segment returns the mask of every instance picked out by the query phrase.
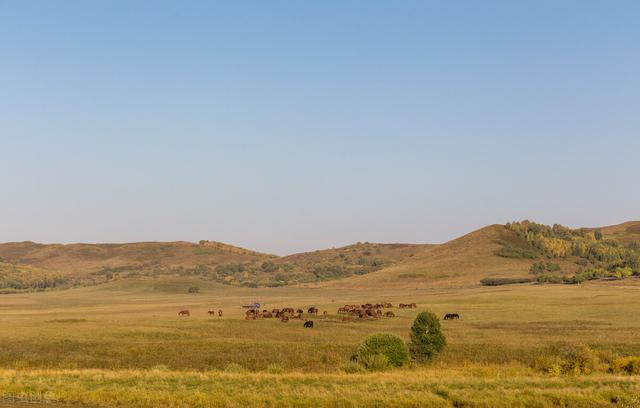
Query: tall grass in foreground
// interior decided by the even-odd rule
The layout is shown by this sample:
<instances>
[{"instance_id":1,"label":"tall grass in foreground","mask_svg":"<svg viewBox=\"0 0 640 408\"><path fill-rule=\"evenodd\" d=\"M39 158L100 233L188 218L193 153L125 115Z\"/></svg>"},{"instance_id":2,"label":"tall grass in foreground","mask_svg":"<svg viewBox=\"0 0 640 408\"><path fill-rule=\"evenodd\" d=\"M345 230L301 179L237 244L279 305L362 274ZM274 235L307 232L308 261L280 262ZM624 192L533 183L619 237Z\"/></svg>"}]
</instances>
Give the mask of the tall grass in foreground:
<instances>
[{"instance_id":1,"label":"tall grass in foreground","mask_svg":"<svg viewBox=\"0 0 640 408\"><path fill-rule=\"evenodd\" d=\"M36 392L52 394L58 401L91 405L147 408L164 407L291 407L299 406L340 407L382 406L387 407L553 407L557 406L572 407L640 407L640 376L597 374L586 376L545 376L524 367L514 366L470 366L462 368L429 368L409 369L378 373L333 374L285 373L241 373L150 370L123 370L119 371L99 370L0 370L0 389L6 393Z\"/></svg>"}]
</instances>

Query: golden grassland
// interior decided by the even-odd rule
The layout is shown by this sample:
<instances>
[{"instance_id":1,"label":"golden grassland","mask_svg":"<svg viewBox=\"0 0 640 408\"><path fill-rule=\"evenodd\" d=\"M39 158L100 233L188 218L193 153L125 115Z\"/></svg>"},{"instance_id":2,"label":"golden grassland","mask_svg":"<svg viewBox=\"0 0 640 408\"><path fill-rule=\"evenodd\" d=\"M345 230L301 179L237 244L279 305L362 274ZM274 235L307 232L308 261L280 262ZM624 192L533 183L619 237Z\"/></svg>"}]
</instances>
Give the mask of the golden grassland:
<instances>
[{"instance_id":1,"label":"golden grassland","mask_svg":"<svg viewBox=\"0 0 640 408\"><path fill-rule=\"evenodd\" d=\"M0 386L6 392L43 391L58 401L72 401L87 405L149 407L253 407L261 406L285 407L359 407L363 406L432 407L549 407L560 406L583 407L637 407L640 402L640 377L600 374L578 377L552 377L544 376L516 366L469 366L456 369L438 367L377 373L336 374L291 372L278 374L262 373L244 373L144 370L122 370L116 371L92 369L74 370L0 370Z\"/></svg>"},{"instance_id":2,"label":"golden grassland","mask_svg":"<svg viewBox=\"0 0 640 408\"><path fill-rule=\"evenodd\" d=\"M640 377L608 373L604 370L587 375L550 375L532 368L533 361L539 356L552 355L564 344L585 343L606 359L640 354L640 283L635 279L613 282L593 282L582 285L513 285L498 287L436 288L344 288L334 287L234 288L213 283L200 284L200 294L185 293L194 283L188 280L149 279L122 279L105 285L61 291L7 295L0 297L0 392L50 392L62 401L88 405L145 407L230 406L567 406L591 407L596 406L639 407ZM350 372L349 360L356 346L368 334L382 331L393 332L408 340L409 328L418 310L431 310L440 316L448 312L460 313L461 320L441 322L449 345L432 364L381 372ZM284 323L271 319L246 322L241 305L255 300L263 302L265 308L316 306L330 315L316 317L314 329L303 329L301 320ZM397 318L343 323L335 310L344 303L378 302L418 303L417 310L393 309ZM223 308L224 318L209 317L206 310ZM229 363L237 363L247 371L224 372ZM190 309L189 319L176 316L180 309Z\"/></svg>"}]
</instances>

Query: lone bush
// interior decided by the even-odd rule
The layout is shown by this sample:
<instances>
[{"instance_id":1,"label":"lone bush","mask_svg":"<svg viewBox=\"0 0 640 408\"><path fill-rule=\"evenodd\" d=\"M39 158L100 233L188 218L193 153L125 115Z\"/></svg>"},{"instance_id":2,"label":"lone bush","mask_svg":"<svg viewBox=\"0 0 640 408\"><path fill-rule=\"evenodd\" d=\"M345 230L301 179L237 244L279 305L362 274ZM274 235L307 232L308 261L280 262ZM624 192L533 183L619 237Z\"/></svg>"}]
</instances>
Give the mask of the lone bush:
<instances>
[{"instance_id":1,"label":"lone bush","mask_svg":"<svg viewBox=\"0 0 640 408\"><path fill-rule=\"evenodd\" d=\"M410 348L413 359L420 362L429 361L443 349L446 344L446 340L441 330L440 322L436 315L427 311L425 311L418 314L411 328L410 336L411 338Z\"/></svg>"},{"instance_id":2,"label":"lone bush","mask_svg":"<svg viewBox=\"0 0 640 408\"><path fill-rule=\"evenodd\" d=\"M578 375L583 374L589 374L597 369L600 363L598 356L591 348L583 344L565 346L561 351L560 356L563 361L563 373Z\"/></svg>"},{"instance_id":3,"label":"lone bush","mask_svg":"<svg viewBox=\"0 0 640 408\"><path fill-rule=\"evenodd\" d=\"M624 370L624 364L619 360L612 361L605 353L595 351L588 346L583 344L569 344L556 349L551 350L543 355L536 357L533 361L533 368L551 375L576 375L589 374L595 371L606 371L610 364L612 371L619 371ZM603 360L611 360L609 363ZM618 362L618 367L615 363Z\"/></svg>"},{"instance_id":4,"label":"lone bush","mask_svg":"<svg viewBox=\"0 0 640 408\"><path fill-rule=\"evenodd\" d=\"M380 369L383 364L383 357L388 360L386 365L401 366L409 361L409 351L404 341L396 335L389 333L377 333L368 336L364 339L356 351L355 357L358 362L364 365L368 368L375 369Z\"/></svg>"},{"instance_id":5,"label":"lone bush","mask_svg":"<svg viewBox=\"0 0 640 408\"><path fill-rule=\"evenodd\" d=\"M640 375L640 356L630 356L614 360L611 367L613 372L622 372L634 375Z\"/></svg>"}]
</instances>

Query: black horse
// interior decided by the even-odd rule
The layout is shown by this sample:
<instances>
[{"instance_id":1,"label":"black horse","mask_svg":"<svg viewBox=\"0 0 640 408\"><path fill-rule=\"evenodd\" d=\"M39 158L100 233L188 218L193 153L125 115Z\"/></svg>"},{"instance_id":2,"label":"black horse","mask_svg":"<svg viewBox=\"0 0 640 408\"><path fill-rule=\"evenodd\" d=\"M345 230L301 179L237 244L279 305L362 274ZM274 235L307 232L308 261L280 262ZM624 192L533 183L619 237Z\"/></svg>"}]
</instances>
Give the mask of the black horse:
<instances>
[{"instance_id":1,"label":"black horse","mask_svg":"<svg viewBox=\"0 0 640 408\"><path fill-rule=\"evenodd\" d=\"M314 326L314 322L312 321L305 321L304 326L306 328L313 328Z\"/></svg>"},{"instance_id":2,"label":"black horse","mask_svg":"<svg viewBox=\"0 0 640 408\"><path fill-rule=\"evenodd\" d=\"M444 316L444 320L458 319L460 318L459 314L455 313L448 313Z\"/></svg>"}]
</instances>

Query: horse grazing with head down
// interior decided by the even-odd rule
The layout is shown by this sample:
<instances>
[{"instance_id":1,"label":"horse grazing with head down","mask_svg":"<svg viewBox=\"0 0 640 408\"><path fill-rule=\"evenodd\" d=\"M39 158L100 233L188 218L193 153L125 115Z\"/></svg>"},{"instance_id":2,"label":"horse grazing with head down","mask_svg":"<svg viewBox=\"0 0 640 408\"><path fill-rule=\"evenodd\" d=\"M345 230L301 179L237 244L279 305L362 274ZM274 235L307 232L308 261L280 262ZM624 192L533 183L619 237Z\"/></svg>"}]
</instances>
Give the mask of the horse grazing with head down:
<instances>
[{"instance_id":1,"label":"horse grazing with head down","mask_svg":"<svg viewBox=\"0 0 640 408\"><path fill-rule=\"evenodd\" d=\"M314 322L312 321L305 321L304 326L306 328L313 328L314 326Z\"/></svg>"},{"instance_id":2,"label":"horse grazing with head down","mask_svg":"<svg viewBox=\"0 0 640 408\"><path fill-rule=\"evenodd\" d=\"M178 312L178 316L190 316L190 314L189 310L182 310Z\"/></svg>"}]
</instances>

